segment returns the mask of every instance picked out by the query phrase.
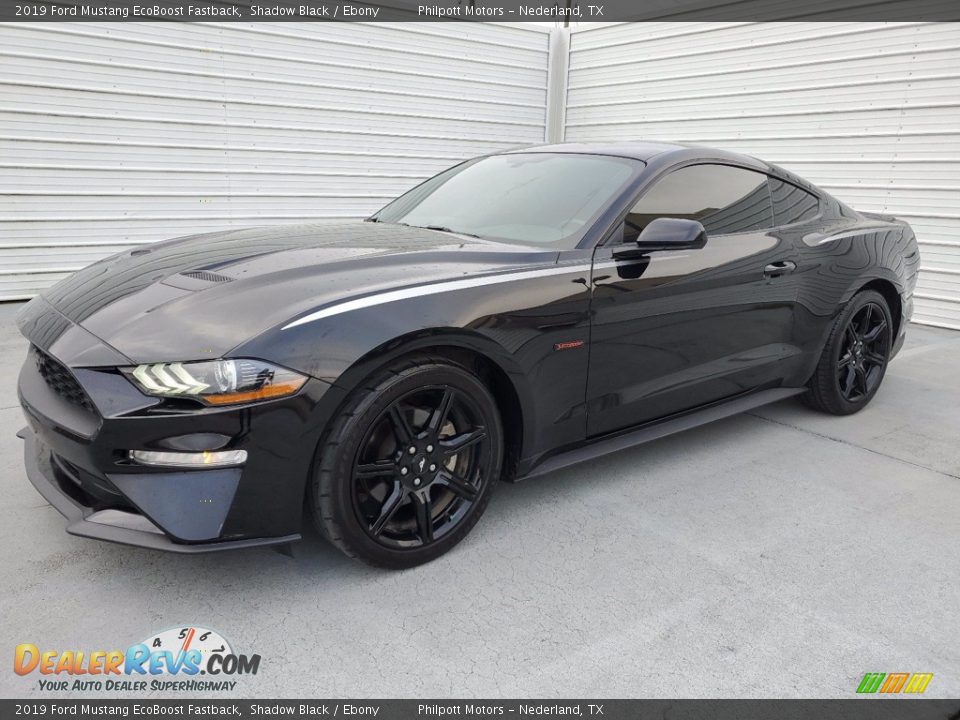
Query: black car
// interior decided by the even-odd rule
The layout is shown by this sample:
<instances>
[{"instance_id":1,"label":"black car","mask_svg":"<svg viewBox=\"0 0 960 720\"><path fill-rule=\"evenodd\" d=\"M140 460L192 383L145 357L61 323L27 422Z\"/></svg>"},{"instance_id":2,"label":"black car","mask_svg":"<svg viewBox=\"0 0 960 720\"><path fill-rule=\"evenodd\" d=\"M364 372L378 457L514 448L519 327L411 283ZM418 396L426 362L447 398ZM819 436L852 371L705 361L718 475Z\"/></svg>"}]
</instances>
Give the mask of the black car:
<instances>
[{"instance_id":1,"label":"black car","mask_svg":"<svg viewBox=\"0 0 960 720\"><path fill-rule=\"evenodd\" d=\"M417 186L363 222L246 229L187 237L126 251L86 268L29 302L17 320L31 347L19 380L28 476L43 496L69 519L68 533L185 553L289 543L300 538L305 505L323 535L350 556L384 567L407 567L433 559L461 540L479 519L498 480L527 478L796 394L817 409L836 414L856 413L870 401L904 338L920 259L913 231L900 219L855 211L792 173L754 158L706 148L656 143L561 145L505 152L464 162Z\"/></svg>"}]
</instances>

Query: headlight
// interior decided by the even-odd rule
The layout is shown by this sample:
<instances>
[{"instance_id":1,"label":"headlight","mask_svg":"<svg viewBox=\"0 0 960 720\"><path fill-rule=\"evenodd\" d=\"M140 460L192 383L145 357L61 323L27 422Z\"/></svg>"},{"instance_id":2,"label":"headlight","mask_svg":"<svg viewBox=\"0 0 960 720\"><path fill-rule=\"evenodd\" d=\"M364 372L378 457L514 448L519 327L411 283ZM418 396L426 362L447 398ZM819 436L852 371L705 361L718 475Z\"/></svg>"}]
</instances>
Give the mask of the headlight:
<instances>
[{"instance_id":1,"label":"headlight","mask_svg":"<svg viewBox=\"0 0 960 720\"><path fill-rule=\"evenodd\" d=\"M194 398L210 405L226 405L280 397L293 394L305 383L307 378L293 371L256 360L244 359L199 362L143 364L131 369L122 369L128 378L145 393L156 396Z\"/></svg>"}]
</instances>

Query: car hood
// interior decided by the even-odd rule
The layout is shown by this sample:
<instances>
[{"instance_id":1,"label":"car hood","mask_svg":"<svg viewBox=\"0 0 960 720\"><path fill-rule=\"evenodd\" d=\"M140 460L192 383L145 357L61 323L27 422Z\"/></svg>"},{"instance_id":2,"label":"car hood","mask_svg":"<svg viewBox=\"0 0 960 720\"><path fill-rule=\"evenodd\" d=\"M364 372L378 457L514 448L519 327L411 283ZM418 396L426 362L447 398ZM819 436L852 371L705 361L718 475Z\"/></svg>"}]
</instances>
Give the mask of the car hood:
<instances>
[{"instance_id":1,"label":"car hood","mask_svg":"<svg viewBox=\"0 0 960 720\"><path fill-rule=\"evenodd\" d=\"M275 326L323 305L373 292L506 269L554 263L558 252L479 240L464 236L397 225L354 222L257 228L191 236L134 249L93 264L43 292L39 302L49 303L61 314L136 363L200 359L223 356L238 345Z\"/></svg>"}]
</instances>

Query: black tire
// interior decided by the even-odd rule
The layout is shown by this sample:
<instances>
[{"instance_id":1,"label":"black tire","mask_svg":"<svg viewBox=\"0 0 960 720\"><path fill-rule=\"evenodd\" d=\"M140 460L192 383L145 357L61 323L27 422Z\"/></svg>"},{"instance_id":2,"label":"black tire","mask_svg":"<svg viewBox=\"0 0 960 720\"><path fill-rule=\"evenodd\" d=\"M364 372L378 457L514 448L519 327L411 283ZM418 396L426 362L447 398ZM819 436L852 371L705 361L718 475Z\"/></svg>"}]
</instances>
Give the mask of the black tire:
<instances>
[{"instance_id":1,"label":"black tire","mask_svg":"<svg viewBox=\"0 0 960 720\"><path fill-rule=\"evenodd\" d=\"M888 365L893 335L893 323L888 304L881 294L872 290L864 290L853 297L837 317L829 335L816 370L808 383L808 390L801 398L812 408L835 415L848 415L859 411L869 403L879 388Z\"/></svg>"},{"instance_id":2,"label":"black tire","mask_svg":"<svg viewBox=\"0 0 960 720\"><path fill-rule=\"evenodd\" d=\"M349 556L377 567L400 569L426 563L448 551L468 534L484 512L500 474L503 457L503 430L496 402L485 384L466 368L448 359L418 356L383 369L352 393L318 447L308 500L317 528L334 545Z\"/></svg>"}]
</instances>

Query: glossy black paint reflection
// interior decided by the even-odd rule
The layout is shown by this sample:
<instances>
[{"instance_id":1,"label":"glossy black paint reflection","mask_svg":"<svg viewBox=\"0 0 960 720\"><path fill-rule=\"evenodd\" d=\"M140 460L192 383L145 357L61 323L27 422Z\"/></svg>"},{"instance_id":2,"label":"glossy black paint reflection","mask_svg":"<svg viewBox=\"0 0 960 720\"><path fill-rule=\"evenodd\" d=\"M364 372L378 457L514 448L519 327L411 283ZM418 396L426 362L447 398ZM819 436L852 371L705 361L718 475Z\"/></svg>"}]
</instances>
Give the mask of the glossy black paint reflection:
<instances>
[{"instance_id":1,"label":"glossy black paint reflection","mask_svg":"<svg viewBox=\"0 0 960 720\"><path fill-rule=\"evenodd\" d=\"M553 456L705 405L773 388L770 398L803 386L812 372L832 322L845 302L867 284L885 295L895 320L891 334L897 348L910 315L919 257L913 232L902 220L856 212L804 180L760 160L720 151L655 143L616 145L566 145L527 149L522 152L583 153L631 158L645 169L606 206L576 246L561 249L505 244L443 232L366 222L258 228L182 238L123 253L89 267L31 301L17 320L29 341L70 368L91 399L97 412L79 411L58 397L25 365L20 384L21 399L38 447L90 482L90 510L118 501L149 517L151 513L120 492L110 478L158 472L126 461L126 450L169 448L172 438L201 433L228 438L227 446L249 451L216 541L288 537L299 532L304 491L319 438L346 398L377 368L417 350L449 355L476 368L493 387L506 421L510 477L521 478ZM201 360L218 357L255 357L309 375L311 380L293 397L238 407L210 408L146 397L115 369L141 363ZM747 173L758 181L721 208L704 201L683 215L707 224L707 242L700 248L652 250L618 259L630 226L651 221L642 199L674 172L694 173L705 164ZM178 535L163 527L172 542L196 541L189 528Z\"/></svg>"},{"instance_id":2,"label":"glossy black paint reflection","mask_svg":"<svg viewBox=\"0 0 960 720\"><path fill-rule=\"evenodd\" d=\"M709 240L702 250L653 252L640 270L626 262L602 269L611 248L601 248L597 254L592 311L592 333L587 412L589 435L600 435L742 393L746 390L779 385L786 379L784 360L802 351L792 343L796 287L791 277L769 278L762 273L767 263L797 257L793 246L763 232L748 232Z\"/></svg>"}]
</instances>

